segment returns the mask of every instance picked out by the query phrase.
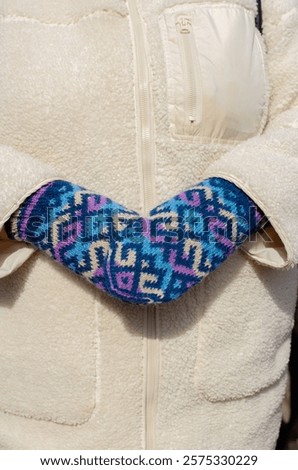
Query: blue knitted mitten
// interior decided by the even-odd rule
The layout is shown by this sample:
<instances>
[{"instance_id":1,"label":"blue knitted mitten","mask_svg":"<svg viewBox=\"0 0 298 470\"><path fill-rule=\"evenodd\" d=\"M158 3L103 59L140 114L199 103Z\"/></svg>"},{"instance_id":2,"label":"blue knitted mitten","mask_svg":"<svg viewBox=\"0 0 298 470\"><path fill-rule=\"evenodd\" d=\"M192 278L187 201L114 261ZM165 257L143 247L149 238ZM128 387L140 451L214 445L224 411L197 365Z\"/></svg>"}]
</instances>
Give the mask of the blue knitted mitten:
<instances>
[{"instance_id":1,"label":"blue knitted mitten","mask_svg":"<svg viewBox=\"0 0 298 470\"><path fill-rule=\"evenodd\" d=\"M240 189L233 184L221 178L208 178L153 209L149 218L141 217L137 212L130 210L106 197L99 195L66 181L57 180L42 187L25 201L6 224L6 228L9 238L31 243L55 260L86 279L97 287L120 299L139 304L160 303L179 298L182 294L218 267L252 233L258 230L263 215L250 198Z\"/></svg>"}]
</instances>

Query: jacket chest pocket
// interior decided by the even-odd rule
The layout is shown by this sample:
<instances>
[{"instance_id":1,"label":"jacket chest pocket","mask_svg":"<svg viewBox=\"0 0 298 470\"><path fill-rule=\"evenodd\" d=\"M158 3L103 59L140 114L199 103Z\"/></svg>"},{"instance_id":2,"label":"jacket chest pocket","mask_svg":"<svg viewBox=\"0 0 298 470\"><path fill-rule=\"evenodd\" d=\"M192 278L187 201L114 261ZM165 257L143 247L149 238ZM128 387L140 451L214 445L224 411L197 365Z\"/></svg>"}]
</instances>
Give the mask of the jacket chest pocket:
<instances>
[{"instance_id":1,"label":"jacket chest pocket","mask_svg":"<svg viewBox=\"0 0 298 470\"><path fill-rule=\"evenodd\" d=\"M169 126L173 139L208 141L212 140L227 141L241 141L262 132L267 120L268 96L267 74L265 64L265 49L262 37L255 26L254 12L237 5L221 4L205 4L189 3L166 9L159 17L159 22L164 50L167 78L167 95Z\"/></svg>"}]
</instances>

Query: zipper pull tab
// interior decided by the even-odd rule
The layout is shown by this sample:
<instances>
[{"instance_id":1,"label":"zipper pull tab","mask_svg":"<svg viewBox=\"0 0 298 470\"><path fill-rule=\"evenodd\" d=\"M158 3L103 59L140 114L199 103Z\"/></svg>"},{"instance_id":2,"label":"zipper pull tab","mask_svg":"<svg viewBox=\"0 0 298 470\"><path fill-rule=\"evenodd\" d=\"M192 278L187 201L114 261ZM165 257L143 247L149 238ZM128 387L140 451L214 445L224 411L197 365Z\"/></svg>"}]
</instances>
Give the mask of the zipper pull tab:
<instances>
[{"instance_id":1,"label":"zipper pull tab","mask_svg":"<svg viewBox=\"0 0 298 470\"><path fill-rule=\"evenodd\" d=\"M176 25L177 31L181 34L189 34L191 31L192 24L191 22L191 18L186 16L181 16L177 18Z\"/></svg>"}]
</instances>

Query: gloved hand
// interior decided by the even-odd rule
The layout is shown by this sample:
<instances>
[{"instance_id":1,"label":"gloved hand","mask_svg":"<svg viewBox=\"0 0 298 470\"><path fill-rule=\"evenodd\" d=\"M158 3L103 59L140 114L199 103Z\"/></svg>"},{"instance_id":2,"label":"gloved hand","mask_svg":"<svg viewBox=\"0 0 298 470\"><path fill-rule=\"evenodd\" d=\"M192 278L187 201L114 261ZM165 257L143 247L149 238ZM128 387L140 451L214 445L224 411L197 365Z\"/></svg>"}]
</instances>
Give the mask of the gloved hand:
<instances>
[{"instance_id":1,"label":"gloved hand","mask_svg":"<svg viewBox=\"0 0 298 470\"><path fill-rule=\"evenodd\" d=\"M176 299L218 267L252 233L258 230L263 215L253 202L243 191L233 184L221 178L208 178L153 209L149 218L145 218L104 196L99 195L66 181L57 180L42 187L25 201L6 224L6 230L10 238L31 243L51 257L101 289L120 299L139 304L161 303Z\"/></svg>"}]
</instances>

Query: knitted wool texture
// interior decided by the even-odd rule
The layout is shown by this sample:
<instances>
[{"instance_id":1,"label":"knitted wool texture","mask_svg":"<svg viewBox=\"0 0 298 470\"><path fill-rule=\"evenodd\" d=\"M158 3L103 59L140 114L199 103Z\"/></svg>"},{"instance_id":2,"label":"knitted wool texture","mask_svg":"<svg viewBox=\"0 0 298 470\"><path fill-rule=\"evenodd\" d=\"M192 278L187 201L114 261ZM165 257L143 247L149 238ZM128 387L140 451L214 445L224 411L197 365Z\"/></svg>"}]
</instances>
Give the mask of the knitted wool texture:
<instances>
[{"instance_id":1,"label":"knitted wool texture","mask_svg":"<svg viewBox=\"0 0 298 470\"><path fill-rule=\"evenodd\" d=\"M142 304L166 302L178 298L191 287L199 282L222 263L251 234L257 231L262 219L262 213L245 193L233 184L221 178L211 178L203 181L170 199L152 210L149 218L141 217L137 212L130 210L108 198L66 181L57 180L42 187L25 201L6 224L6 228L9 238L31 243L55 260L86 279L98 288L107 292L113 296L129 302Z\"/></svg>"}]
</instances>

